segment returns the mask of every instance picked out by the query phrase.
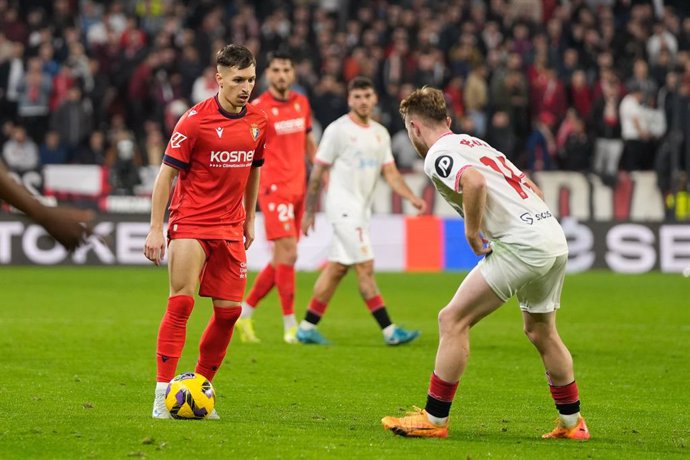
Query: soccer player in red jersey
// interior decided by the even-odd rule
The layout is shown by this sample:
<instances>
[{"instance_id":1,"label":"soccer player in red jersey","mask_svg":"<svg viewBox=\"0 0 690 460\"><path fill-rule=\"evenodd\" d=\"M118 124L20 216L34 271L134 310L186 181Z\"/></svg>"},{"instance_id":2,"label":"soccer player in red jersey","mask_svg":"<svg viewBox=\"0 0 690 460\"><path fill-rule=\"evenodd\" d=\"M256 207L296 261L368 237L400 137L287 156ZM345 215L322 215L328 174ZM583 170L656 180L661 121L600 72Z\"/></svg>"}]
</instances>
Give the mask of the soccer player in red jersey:
<instances>
[{"instance_id":1,"label":"soccer player in red jersey","mask_svg":"<svg viewBox=\"0 0 690 460\"><path fill-rule=\"evenodd\" d=\"M194 304L194 294L198 283L200 296L212 298L213 314L200 342L199 358L195 371L212 381L223 360L240 312L246 281L247 268L245 251L254 240L254 220L260 173L259 167L263 164L267 119L263 111L247 104L256 80L255 58L247 48L237 45L227 45L216 54L218 94L194 106L180 118L168 144L152 195L151 228L145 242L144 255L158 266L164 256L166 245L163 226L165 209L173 182L177 178L169 209L170 213L168 229L169 251L169 295L166 312L160 326L157 343L157 380L153 410L153 418L171 418L164 401L168 382L176 375L176 369L185 341L186 325ZM209 418L218 418L214 410Z\"/></svg>"},{"instance_id":2,"label":"soccer player in red jersey","mask_svg":"<svg viewBox=\"0 0 690 460\"><path fill-rule=\"evenodd\" d=\"M304 200L306 185L306 159L312 162L316 149L316 143L311 132L311 108L306 97L289 89L295 81L294 65L290 55L282 50L268 54L268 67L266 72L269 88L252 103L265 111L270 122L266 134L271 149L270 156L262 172L258 202L264 217L266 238L273 243L273 258L258 275L248 297L243 304L241 317L236 324L243 342L258 342L253 325L252 315L259 302L276 286L283 313L285 343L296 343L297 322L294 314L295 274L294 266L297 258L297 247L304 208Z\"/></svg>"}]
</instances>

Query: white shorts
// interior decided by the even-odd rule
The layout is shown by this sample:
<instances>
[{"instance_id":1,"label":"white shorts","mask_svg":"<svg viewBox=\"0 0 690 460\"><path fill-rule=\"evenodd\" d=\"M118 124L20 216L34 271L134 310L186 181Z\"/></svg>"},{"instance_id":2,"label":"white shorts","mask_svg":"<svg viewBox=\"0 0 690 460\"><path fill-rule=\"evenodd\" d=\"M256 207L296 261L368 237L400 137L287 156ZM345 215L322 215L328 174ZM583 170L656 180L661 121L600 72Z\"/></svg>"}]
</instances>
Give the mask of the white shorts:
<instances>
[{"instance_id":1,"label":"white shorts","mask_svg":"<svg viewBox=\"0 0 690 460\"><path fill-rule=\"evenodd\" d=\"M554 311L560 307L560 298L563 286L568 258L567 254L535 260L532 260L529 264L512 252L503 244L499 242L492 242L493 252L479 261L478 268L493 291L504 302L516 294L521 310L533 313L546 313Z\"/></svg>"},{"instance_id":2,"label":"white shorts","mask_svg":"<svg viewBox=\"0 0 690 460\"><path fill-rule=\"evenodd\" d=\"M332 224L334 232L334 238L329 256L329 260L333 262L337 262L344 265L351 265L368 261L374 258L370 240L368 224L352 222L338 222Z\"/></svg>"}]
</instances>

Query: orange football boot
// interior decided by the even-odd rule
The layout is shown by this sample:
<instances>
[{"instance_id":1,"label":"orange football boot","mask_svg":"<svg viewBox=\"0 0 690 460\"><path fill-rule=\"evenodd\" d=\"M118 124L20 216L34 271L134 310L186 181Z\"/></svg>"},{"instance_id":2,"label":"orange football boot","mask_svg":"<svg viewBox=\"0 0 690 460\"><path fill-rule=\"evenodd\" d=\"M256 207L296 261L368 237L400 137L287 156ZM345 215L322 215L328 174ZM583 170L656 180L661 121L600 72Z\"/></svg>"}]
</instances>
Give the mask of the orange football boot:
<instances>
[{"instance_id":1,"label":"orange football boot","mask_svg":"<svg viewBox=\"0 0 690 460\"><path fill-rule=\"evenodd\" d=\"M576 425L571 428L564 427L559 417L556 428L552 431L543 435L542 438L564 438L585 441L590 439L590 433L583 417L579 417Z\"/></svg>"},{"instance_id":2,"label":"orange football boot","mask_svg":"<svg viewBox=\"0 0 690 460\"><path fill-rule=\"evenodd\" d=\"M426 411L415 407L413 411L408 413L406 416L399 418L388 416L381 419L384 429L389 430L398 435L406 437L419 437L442 438L447 438L448 434L448 422L443 426L439 426L432 423L428 420Z\"/></svg>"}]
</instances>

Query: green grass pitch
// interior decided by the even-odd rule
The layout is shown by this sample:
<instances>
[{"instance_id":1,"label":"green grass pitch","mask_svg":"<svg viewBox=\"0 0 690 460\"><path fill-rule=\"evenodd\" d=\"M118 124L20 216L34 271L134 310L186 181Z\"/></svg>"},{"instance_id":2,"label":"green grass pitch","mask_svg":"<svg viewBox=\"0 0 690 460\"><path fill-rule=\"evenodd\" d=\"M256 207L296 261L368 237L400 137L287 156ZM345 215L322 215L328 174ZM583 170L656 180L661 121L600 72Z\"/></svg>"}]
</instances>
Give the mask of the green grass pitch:
<instances>
[{"instance_id":1,"label":"green grass pitch","mask_svg":"<svg viewBox=\"0 0 690 460\"><path fill-rule=\"evenodd\" d=\"M408 346L388 348L358 295L353 273L348 276L331 303L320 330L335 343L330 347L289 346L282 342L282 325L276 294L269 295L255 315L261 345L247 345L234 338L226 362L215 380L220 421L160 421L149 418L153 394L155 338L167 295L167 274L163 268L4 268L0 269L0 458L269 458L379 458L384 459L417 458L689 458L690 450L690 280L679 275L645 274L636 277L599 272L567 276L559 320L561 334L574 355L585 415L594 439L587 443L540 440L540 435L551 428L556 414L547 389L540 360L522 333L520 313L514 300L473 329L471 359L451 412L451 434L447 440L402 439L382 430L380 417L402 413L413 404L423 406L437 343L436 314L453 293L464 274L378 274L378 283L396 323L422 330L422 338ZM188 328L188 342L178 371L193 370L199 338L211 311L208 299L198 300ZM317 274L298 273L297 312L301 318Z\"/></svg>"}]
</instances>

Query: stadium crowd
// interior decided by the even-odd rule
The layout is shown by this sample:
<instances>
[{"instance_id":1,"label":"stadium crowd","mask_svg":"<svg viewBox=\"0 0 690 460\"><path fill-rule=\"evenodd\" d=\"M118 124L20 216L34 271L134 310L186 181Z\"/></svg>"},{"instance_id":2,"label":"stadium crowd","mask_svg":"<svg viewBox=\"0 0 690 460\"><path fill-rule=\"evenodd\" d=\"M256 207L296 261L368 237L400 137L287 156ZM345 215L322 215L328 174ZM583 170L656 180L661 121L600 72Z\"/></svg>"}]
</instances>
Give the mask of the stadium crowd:
<instances>
[{"instance_id":1,"label":"stadium crowd","mask_svg":"<svg viewBox=\"0 0 690 460\"><path fill-rule=\"evenodd\" d=\"M444 89L456 129L482 137L527 171L554 169L592 171L613 182L618 171L657 169L661 191L672 190L671 170L683 170L690 124L690 15L682 2L638 2L634 0L413 0L403 1L381 0L340 2L333 0L215 2L208 0L54 0L0 0L0 138L3 162L16 173L39 170L43 165L68 163L104 165L108 170L113 194L134 195L142 180L141 165L159 165L171 130L184 110L217 92L212 63L215 51L230 42L245 44L258 56L258 72L263 70L267 51L286 46L297 61L298 89L311 99L316 126L325 126L347 111L345 85L354 77L361 74L375 80L380 100L377 117L390 131L397 163L403 171L420 167L398 114L398 102L418 86L429 85Z\"/></svg>"}]
</instances>

